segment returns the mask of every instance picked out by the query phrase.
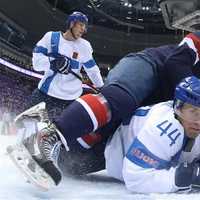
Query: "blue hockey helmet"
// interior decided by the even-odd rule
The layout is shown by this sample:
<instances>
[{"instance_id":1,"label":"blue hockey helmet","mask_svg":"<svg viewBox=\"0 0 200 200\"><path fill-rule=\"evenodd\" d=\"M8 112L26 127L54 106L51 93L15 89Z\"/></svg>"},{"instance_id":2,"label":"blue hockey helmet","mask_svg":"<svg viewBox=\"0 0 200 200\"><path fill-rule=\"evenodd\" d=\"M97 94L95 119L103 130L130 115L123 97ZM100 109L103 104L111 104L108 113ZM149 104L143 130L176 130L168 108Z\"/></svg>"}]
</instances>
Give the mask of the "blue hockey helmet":
<instances>
[{"instance_id":1,"label":"blue hockey helmet","mask_svg":"<svg viewBox=\"0 0 200 200\"><path fill-rule=\"evenodd\" d=\"M174 111L176 115L183 119L187 121L193 122L198 121L199 123L200 119L200 79L196 78L195 76L191 76L184 79L178 84L175 90L174 105Z\"/></svg>"},{"instance_id":2,"label":"blue hockey helmet","mask_svg":"<svg viewBox=\"0 0 200 200\"><path fill-rule=\"evenodd\" d=\"M84 23L86 25L86 29L87 29L88 21L88 17L84 14L82 12L78 12L76 11L69 15L66 21L66 28L69 29L70 27L71 22L79 22L77 21Z\"/></svg>"},{"instance_id":3,"label":"blue hockey helmet","mask_svg":"<svg viewBox=\"0 0 200 200\"><path fill-rule=\"evenodd\" d=\"M175 91L175 100L178 100L184 103L190 104L194 106L200 107L200 79L194 76L191 76L184 79L176 86Z\"/></svg>"}]
</instances>

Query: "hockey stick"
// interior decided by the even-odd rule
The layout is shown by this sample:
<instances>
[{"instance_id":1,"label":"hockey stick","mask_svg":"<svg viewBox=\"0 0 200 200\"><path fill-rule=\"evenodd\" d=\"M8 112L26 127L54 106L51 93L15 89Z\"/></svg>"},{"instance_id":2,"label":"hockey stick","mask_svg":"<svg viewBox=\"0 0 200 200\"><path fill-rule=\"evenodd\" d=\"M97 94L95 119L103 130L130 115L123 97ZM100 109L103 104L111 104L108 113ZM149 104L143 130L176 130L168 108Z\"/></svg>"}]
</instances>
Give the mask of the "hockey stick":
<instances>
[{"instance_id":1,"label":"hockey stick","mask_svg":"<svg viewBox=\"0 0 200 200\"><path fill-rule=\"evenodd\" d=\"M82 80L82 84L83 82L82 77L80 76L76 73L70 69L69 68L69 73L70 73L80 80L81 82ZM95 93L99 93L100 92L99 89L98 89L91 85L87 83L84 83L85 84L90 87L90 88L94 90Z\"/></svg>"}]
</instances>

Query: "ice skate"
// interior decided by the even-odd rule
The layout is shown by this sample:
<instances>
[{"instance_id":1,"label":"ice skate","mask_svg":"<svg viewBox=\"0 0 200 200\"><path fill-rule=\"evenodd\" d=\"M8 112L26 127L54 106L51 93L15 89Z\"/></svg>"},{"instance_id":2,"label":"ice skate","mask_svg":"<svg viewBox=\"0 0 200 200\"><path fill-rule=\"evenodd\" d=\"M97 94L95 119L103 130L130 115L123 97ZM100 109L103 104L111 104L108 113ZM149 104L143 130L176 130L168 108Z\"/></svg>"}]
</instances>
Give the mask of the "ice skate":
<instances>
[{"instance_id":1,"label":"ice skate","mask_svg":"<svg viewBox=\"0 0 200 200\"><path fill-rule=\"evenodd\" d=\"M37 119L38 121L45 122L48 120L48 115L46 111L46 103L44 102L42 102L28 109L20 114L15 118L15 122L16 124L21 123L19 122L24 120L22 119Z\"/></svg>"},{"instance_id":2,"label":"ice skate","mask_svg":"<svg viewBox=\"0 0 200 200\"><path fill-rule=\"evenodd\" d=\"M56 146L58 147L61 142L57 133L58 131L53 123L51 123L46 117L46 123L47 121L46 127L26 138L18 144L13 146L9 146L6 150L14 163L23 173L31 183L42 188L47 190L53 186L58 184L61 180L61 174L55 163L55 155L52 155L52 152L55 152L54 148ZM56 152L59 153L59 148L57 148Z\"/></svg>"},{"instance_id":3,"label":"ice skate","mask_svg":"<svg viewBox=\"0 0 200 200\"><path fill-rule=\"evenodd\" d=\"M33 184L39 188L40 189L45 191L48 190L56 185L55 182L49 174L36 162L23 144L16 144L18 145L8 146L7 148L7 152L9 156L15 165L22 173L28 182ZM29 163L31 163L35 166L34 167L30 167Z\"/></svg>"}]
</instances>

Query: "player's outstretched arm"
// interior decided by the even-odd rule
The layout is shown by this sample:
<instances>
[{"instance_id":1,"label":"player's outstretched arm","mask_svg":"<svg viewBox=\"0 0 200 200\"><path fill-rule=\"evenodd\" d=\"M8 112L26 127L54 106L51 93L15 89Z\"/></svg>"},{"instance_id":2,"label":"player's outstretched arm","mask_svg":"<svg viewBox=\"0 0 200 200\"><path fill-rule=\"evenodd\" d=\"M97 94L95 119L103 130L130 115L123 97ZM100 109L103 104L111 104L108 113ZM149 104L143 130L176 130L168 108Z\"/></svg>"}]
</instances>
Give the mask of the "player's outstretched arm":
<instances>
[{"instance_id":1,"label":"player's outstretched arm","mask_svg":"<svg viewBox=\"0 0 200 200\"><path fill-rule=\"evenodd\" d=\"M135 164L127 158L124 159L123 172L123 176L125 183L126 186L129 191L136 193L166 193L173 192L177 191L177 187L175 186L174 181L175 168L170 168L169 170L165 169L161 169L149 168L142 167L136 164Z\"/></svg>"},{"instance_id":2,"label":"player's outstretched arm","mask_svg":"<svg viewBox=\"0 0 200 200\"><path fill-rule=\"evenodd\" d=\"M175 167L171 167L168 169L161 169L151 168L146 165L140 166L141 163L135 164L138 162L135 160L129 160L126 156L124 160L123 171L123 176L127 189L133 192L146 193L158 193L179 192L200 191L200 161L195 161L190 164L186 162L182 163ZM153 159L145 157L146 161L154 163Z\"/></svg>"}]
</instances>

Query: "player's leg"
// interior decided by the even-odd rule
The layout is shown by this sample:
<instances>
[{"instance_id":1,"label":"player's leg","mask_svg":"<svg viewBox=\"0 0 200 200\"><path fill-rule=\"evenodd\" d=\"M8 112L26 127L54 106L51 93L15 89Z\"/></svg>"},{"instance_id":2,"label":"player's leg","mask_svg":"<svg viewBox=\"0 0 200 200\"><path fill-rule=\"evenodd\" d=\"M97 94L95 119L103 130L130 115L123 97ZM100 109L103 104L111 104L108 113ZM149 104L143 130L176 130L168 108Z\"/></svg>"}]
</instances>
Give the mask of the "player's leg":
<instances>
[{"instance_id":1,"label":"player's leg","mask_svg":"<svg viewBox=\"0 0 200 200\"><path fill-rule=\"evenodd\" d=\"M49 159L49 153L52 145L51 140L54 144L60 139L68 151L74 151L78 146L77 138L81 138L86 134L90 133L110 122L115 123L131 115L141 102L146 97L155 89L157 81L157 74L154 74L154 66L145 60L137 56L130 56L121 60L108 78L109 83L102 89L101 94L95 95L85 95L74 102L66 109L64 111L59 119L55 121L55 123L42 131L39 135L42 135L40 142L41 152ZM83 147L79 144L81 148Z\"/></svg>"},{"instance_id":2,"label":"player's leg","mask_svg":"<svg viewBox=\"0 0 200 200\"><path fill-rule=\"evenodd\" d=\"M156 86L157 80L157 74L154 74L154 66L145 60L140 57L133 55L122 59L113 71L108 77L109 83L106 83L106 86L102 89L101 94L95 95L93 94L85 95L81 97L75 101L64 110L59 119L54 122L54 125L59 132L60 138L65 145L70 151L78 148L78 142L81 149L83 147L77 139L81 138L85 135L93 132L99 128L104 126L107 124L111 127L117 124L123 119L130 116L139 105L144 98L149 95ZM48 135L46 138L48 139ZM137 97L136 99L135 94Z\"/></svg>"},{"instance_id":3,"label":"player's leg","mask_svg":"<svg viewBox=\"0 0 200 200\"><path fill-rule=\"evenodd\" d=\"M32 135L23 141L23 143L28 150L32 157L34 161L27 163L28 167L34 171L35 165L35 161L52 179L55 183L57 185L61 180L62 174L78 175L82 175L93 172L96 172L105 168L105 164L104 151L107 139L107 133L104 138L98 133L86 134L81 138L77 138L77 143L74 143L73 148L69 149L66 141L54 124L50 123L48 126L41 130L35 135ZM78 141L81 141L80 144Z\"/></svg>"},{"instance_id":4,"label":"player's leg","mask_svg":"<svg viewBox=\"0 0 200 200\"><path fill-rule=\"evenodd\" d=\"M119 124L115 124L115 126L105 126L93 133L86 134L81 137L77 138L73 142L73 147L71 142L69 148L68 143L65 139L62 134L53 123L48 123L47 127L41 130L36 134L29 137L24 140L23 143L36 162L52 177L57 185L61 177L60 170L64 173L75 175L80 175L98 171L104 169L105 167L104 151L106 143L108 137L114 133L118 125ZM30 162L27 167L34 168L34 162ZM70 136L74 132L68 132L69 136L73 138L73 135ZM38 114L39 114L40 110L39 109ZM47 122L47 119L44 120Z\"/></svg>"},{"instance_id":5,"label":"player's leg","mask_svg":"<svg viewBox=\"0 0 200 200\"><path fill-rule=\"evenodd\" d=\"M65 139L70 147L70 150L74 148L75 143L77 143L77 138L81 137L86 134L93 132L99 128L104 126L108 124L111 126L121 121L122 118L126 116L131 107L134 107L134 102L130 96L125 92L121 89L115 86L111 85L110 84L109 88L109 94L107 94L107 98L112 98L112 109L108 102L104 97L104 96L100 94L96 95L91 95L91 94L81 97L65 109L59 118L55 122L56 126L63 135ZM113 118L111 115L111 108L114 112Z\"/></svg>"},{"instance_id":6,"label":"player's leg","mask_svg":"<svg viewBox=\"0 0 200 200\"><path fill-rule=\"evenodd\" d=\"M145 59L140 55L129 55L121 60L108 75L105 85L102 89L100 94L94 95L85 95L79 98L68 107L55 122L56 126L62 133L67 142L69 147L73 148L76 139L87 133L93 132L99 128L104 126L108 123L112 125L132 115L135 110L142 102L146 97L148 97L157 86L158 82L158 75L156 72L154 63L151 63L146 57Z\"/></svg>"}]
</instances>

